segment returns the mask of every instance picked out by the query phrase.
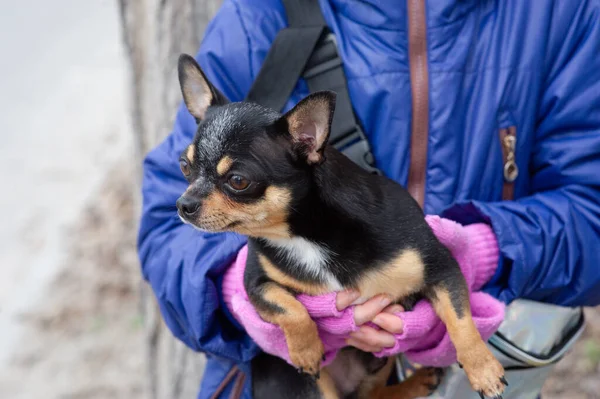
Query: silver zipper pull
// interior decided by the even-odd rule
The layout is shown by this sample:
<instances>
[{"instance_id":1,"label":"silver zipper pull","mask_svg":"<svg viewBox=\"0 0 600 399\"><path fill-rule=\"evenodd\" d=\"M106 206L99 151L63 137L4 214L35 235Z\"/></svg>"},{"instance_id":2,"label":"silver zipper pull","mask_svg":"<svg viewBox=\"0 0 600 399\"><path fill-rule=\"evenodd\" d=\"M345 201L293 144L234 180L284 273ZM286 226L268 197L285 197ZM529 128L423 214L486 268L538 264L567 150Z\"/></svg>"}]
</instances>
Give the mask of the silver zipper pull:
<instances>
[{"instance_id":1,"label":"silver zipper pull","mask_svg":"<svg viewBox=\"0 0 600 399\"><path fill-rule=\"evenodd\" d=\"M518 176L519 172L518 166L515 161L516 139L515 135L508 135L503 138L503 143L507 155L505 164L504 165L504 178L506 182L511 183L515 181Z\"/></svg>"}]
</instances>

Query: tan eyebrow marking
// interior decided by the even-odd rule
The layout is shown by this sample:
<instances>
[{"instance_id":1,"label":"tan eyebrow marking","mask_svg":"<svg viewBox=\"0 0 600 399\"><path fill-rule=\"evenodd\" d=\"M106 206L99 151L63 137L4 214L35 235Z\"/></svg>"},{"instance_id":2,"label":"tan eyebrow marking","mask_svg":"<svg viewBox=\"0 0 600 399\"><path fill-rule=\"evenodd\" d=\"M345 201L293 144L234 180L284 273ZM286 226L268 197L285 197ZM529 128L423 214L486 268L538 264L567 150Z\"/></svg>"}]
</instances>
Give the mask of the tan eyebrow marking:
<instances>
[{"instance_id":1,"label":"tan eyebrow marking","mask_svg":"<svg viewBox=\"0 0 600 399\"><path fill-rule=\"evenodd\" d=\"M229 171L233 163L233 161L229 156L225 156L218 162L217 167L217 171L218 175L222 176Z\"/></svg>"}]
</instances>

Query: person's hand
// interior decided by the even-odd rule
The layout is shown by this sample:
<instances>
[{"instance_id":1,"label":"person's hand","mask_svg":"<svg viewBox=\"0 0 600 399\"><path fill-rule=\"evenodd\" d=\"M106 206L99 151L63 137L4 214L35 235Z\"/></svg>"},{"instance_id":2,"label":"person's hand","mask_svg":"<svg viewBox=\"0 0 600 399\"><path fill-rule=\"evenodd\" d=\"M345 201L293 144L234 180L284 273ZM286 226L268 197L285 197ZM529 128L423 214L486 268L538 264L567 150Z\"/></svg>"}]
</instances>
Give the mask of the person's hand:
<instances>
[{"instance_id":1,"label":"person's hand","mask_svg":"<svg viewBox=\"0 0 600 399\"><path fill-rule=\"evenodd\" d=\"M379 352L385 349L394 347L396 339L395 335L403 333L403 320L395 314L405 311L402 306L395 304L389 305L389 297L379 296L373 298L362 304L354 306L354 322L359 328L355 331L350 333L350 337L346 340L348 345L353 346L366 352ZM341 311L352 305L355 300L359 298L360 293L349 290L338 293L336 299L336 308ZM379 329L364 324L371 322L379 327Z\"/></svg>"}]
</instances>

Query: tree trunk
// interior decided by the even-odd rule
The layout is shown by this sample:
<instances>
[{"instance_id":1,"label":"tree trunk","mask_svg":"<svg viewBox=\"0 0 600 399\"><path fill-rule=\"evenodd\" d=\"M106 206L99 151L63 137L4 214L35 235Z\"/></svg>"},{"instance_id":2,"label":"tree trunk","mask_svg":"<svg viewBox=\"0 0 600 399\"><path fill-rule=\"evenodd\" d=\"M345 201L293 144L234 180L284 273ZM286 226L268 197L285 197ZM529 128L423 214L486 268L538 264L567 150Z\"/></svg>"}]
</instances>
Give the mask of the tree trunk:
<instances>
[{"instance_id":1,"label":"tree trunk","mask_svg":"<svg viewBox=\"0 0 600 399\"><path fill-rule=\"evenodd\" d=\"M138 190L141 182L141 166L144 155L161 141L172 129L177 106L181 100L176 70L177 57L183 52L196 54L207 24L220 4L220 0L119 0L122 24L122 32L130 68L131 112L133 126ZM190 350L172 336L162 321L155 298L146 283L142 283L140 299L146 334L147 372L146 397L154 399L171 398L175 399L196 397L204 365L204 357Z\"/></svg>"}]
</instances>

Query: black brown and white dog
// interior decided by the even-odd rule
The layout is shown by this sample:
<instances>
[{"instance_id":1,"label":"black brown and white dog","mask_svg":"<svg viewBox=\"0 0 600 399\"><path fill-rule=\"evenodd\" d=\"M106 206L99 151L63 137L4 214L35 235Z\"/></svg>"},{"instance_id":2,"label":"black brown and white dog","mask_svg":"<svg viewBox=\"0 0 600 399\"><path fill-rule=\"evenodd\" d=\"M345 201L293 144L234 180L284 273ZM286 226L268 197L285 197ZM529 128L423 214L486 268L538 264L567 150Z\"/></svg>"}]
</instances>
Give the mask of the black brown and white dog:
<instances>
[{"instance_id":1,"label":"black brown and white dog","mask_svg":"<svg viewBox=\"0 0 600 399\"><path fill-rule=\"evenodd\" d=\"M446 327L457 352L457 356L474 390L485 396L499 398L506 384L503 368L486 346L472 320L467 285L456 261L431 231L419 206L402 186L385 177L367 173L327 143L335 104L335 93L320 92L309 95L284 115L256 104L244 102L230 103L207 79L193 58L183 54L179 60L179 78L184 99L188 109L198 122L198 129L193 141L181 154L180 167L190 185L177 202L179 215L185 223L210 232L236 232L249 237L249 251L244 283L250 299L262 318L281 327L285 335L292 363L300 370L300 374L281 360L265 355L255 360L253 382L255 398L308 398L351 397L412 398L428 394L439 381L439 373L432 369L424 369L403 383L385 387L391 363L355 349L344 349L333 364L321 370L324 349L315 324L295 296L298 292L315 295L350 288L359 291L363 299L384 293L400 304L423 298L429 300ZM353 374L354 382L340 381L340 369L346 380Z\"/></svg>"}]
</instances>

